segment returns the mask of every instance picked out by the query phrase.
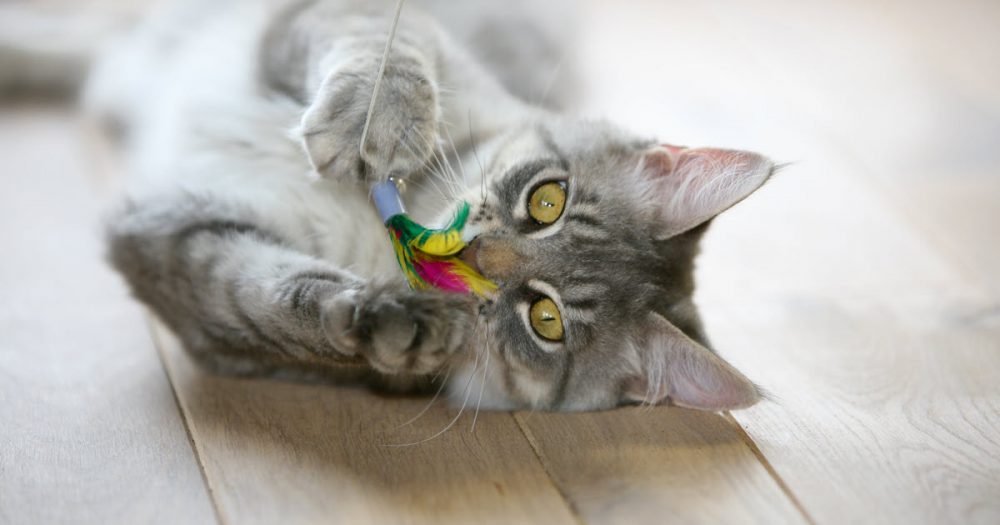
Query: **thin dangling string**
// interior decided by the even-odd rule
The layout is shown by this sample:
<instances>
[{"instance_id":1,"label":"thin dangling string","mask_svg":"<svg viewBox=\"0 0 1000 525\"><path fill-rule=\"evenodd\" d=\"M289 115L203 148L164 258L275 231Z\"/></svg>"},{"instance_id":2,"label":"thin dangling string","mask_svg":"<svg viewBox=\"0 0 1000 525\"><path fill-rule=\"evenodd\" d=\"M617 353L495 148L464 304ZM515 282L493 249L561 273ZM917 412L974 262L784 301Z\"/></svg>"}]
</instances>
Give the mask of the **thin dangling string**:
<instances>
[{"instance_id":1,"label":"thin dangling string","mask_svg":"<svg viewBox=\"0 0 1000 525\"><path fill-rule=\"evenodd\" d=\"M455 217L449 225L440 229L429 229L415 222L407 215L400 196L400 189L394 177L390 176L372 186L371 196L374 204L389 233L389 237L399 265L411 289L424 289L432 287L444 290L488 296L498 287L460 259L457 253L466 246L460 235L470 213L470 205L466 202L461 202ZM398 0L380 65L373 84L372 95L359 143L359 151L363 158L370 124L405 0Z\"/></svg>"},{"instance_id":2,"label":"thin dangling string","mask_svg":"<svg viewBox=\"0 0 1000 525\"><path fill-rule=\"evenodd\" d=\"M367 139L370 123L388 61L393 41L394 40L401 13L405 0L398 0L379 68L374 81L371 99L367 112L363 128L359 145L359 151L363 159L364 153L364 149Z\"/></svg>"}]
</instances>

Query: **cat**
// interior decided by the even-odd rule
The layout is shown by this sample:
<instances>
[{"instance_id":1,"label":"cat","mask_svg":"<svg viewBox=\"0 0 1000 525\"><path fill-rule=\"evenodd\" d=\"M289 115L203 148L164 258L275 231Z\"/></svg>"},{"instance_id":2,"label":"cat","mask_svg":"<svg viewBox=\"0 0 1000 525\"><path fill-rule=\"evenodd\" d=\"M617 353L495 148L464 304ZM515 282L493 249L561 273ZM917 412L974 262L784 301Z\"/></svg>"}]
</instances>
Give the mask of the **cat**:
<instances>
[{"instance_id":1,"label":"cat","mask_svg":"<svg viewBox=\"0 0 1000 525\"><path fill-rule=\"evenodd\" d=\"M108 221L109 258L137 296L171 328L198 363L219 374L354 380L403 391L443 386L457 404L477 396L483 409L600 410L627 404L668 404L713 411L750 407L762 397L760 389L712 350L692 299L697 246L711 219L759 188L774 172L774 163L758 153L671 145L630 134L607 122L577 118L527 100L545 72L481 58L492 39L475 37L474 21L455 22L449 2L407 2L401 17L363 152L360 139L393 10L393 3L314 0L287 2L188 2L158 11L96 62L84 97L89 108L115 120L123 131L132 183L123 204ZM500 286L494 298L407 289L369 194L372 185L390 176L403 180L405 203L414 217L428 224L446 224L463 200L472 206L462 259ZM507 36L509 45L540 40L519 23L489 34Z\"/></svg>"}]
</instances>

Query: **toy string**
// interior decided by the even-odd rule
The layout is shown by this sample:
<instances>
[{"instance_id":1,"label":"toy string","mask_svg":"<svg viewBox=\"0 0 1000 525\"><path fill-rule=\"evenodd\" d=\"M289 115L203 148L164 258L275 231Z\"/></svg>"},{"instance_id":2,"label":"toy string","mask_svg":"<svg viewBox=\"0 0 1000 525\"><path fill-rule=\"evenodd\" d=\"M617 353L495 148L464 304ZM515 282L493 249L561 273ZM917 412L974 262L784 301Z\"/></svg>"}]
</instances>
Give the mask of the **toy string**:
<instances>
[{"instance_id":1,"label":"toy string","mask_svg":"<svg viewBox=\"0 0 1000 525\"><path fill-rule=\"evenodd\" d=\"M363 158L364 152L364 146L366 145L369 127L388 61L389 56L398 25L401 13L405 0L398 0L388 36L381 60L380 65L373 84L373 89L369 107L368 107L359 145L359 152Z\"/></svg>"},{"instance_id":2,"label":"toy string","mask_svg":"<svg viewBox=\"0 0 1000 525\"><path fill-rule=\"evenodd\" d=\"M396 181L393 177L375 184L372 189L372 198L380 217L387 229L399 265L404 274L411 289L424 289L432 287L453 292L472 293L486 297L496 290L496 285L485 278L459 258L458 254L466 246L460 235L469 214L470 208L469 202L462 202L456 215L447 227L440 229L429 229L412 220L406 213ZM381 62L373 84L372 96L364 124L359 147L363 157L370 123L405 0L398 0Z\"/></svg>"}]
</instances>

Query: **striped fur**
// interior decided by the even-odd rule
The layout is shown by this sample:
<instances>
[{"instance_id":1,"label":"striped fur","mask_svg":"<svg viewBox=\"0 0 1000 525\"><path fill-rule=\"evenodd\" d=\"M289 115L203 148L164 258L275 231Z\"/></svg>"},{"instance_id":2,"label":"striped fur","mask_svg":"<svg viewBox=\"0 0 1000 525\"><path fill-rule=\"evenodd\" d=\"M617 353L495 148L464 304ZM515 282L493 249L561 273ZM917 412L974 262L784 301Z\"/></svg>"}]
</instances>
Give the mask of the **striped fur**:
<instances>
[{"instance_id":1,"label":"striped fur","mask_svg":"<svg viewBox=\"0 0 1000 525\"><path fill-rule=\"evenodd\" d=\"M709 409L743 406L757 399L753 385L710 352L693 301L693 259L709 218L760 185L733 182L748 171L734 166L692 179L694 199L681 199L688 208L669 208L668 162L653 141L636 138L608 124L556 115L513 96L494 77L511 80L512 71L488 71L471 56L485 53L449 35L469 34L434 22L445 11L447 2L413 1L405 13L365 152L357 148L388 5L334 1L254 2L230 0L207 6L185 3L142 28L132 42L106 57L93 84L95 107L127 120L130 166L136 181L120 210L109 221L110 260L132 285L135 295L170 325L200 363L220 373L365 380L393 388L427 387L437 377L447 377L456 400L480 391L484 407L590 410L632 402L671 402ZM407 291L367 193L371 184L390 174L407 178L406 205L420 222L446 221L463 200L473 205L464 240L475 243L474 264L501 288L491 301L433 291ZM564 180L569 195L564 214L543 228L525 216L526 197L537 183ZM531 331L525 306L540 294L552 298L562 311L566 334L564 342L543 341ZM680 388L685 382L722 389L705 402ZM707 199L709 192L742 191Z\"/></svg>"}]
</instances>

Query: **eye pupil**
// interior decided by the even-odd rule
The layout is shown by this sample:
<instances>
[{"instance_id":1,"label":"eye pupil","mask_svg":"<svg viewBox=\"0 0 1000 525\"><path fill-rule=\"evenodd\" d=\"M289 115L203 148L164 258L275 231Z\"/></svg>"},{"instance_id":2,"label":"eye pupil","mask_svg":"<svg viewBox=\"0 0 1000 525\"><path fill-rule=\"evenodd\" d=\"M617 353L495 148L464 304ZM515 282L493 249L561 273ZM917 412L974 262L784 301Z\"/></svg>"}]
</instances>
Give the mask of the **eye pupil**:
<instances>
[{"instance_id":1,"label":"eye pupil","mask_svg":"<svg viewBox=\"0 0 1000 525\"><path fill-rule=\"evenodd\" d=\"M564 331L560 313L554 301L546 296L535 301L531 306L529 312L529 318L532 328L539 337L551 341L561 341L564 336Z\"/></svg>"},{"instance_id":2,"label":"eye pupil","mask_svg":"<svg viewBox=\"0 0 1000 525\"><path fill-rule=\"evenodd\" d=\"M562 215L566 200L565 183L561 182L548 182L538 185L532 192L528 201L528 211L530 216L536 223L545 225L553 223Z\"/></svg>"}]
</instances>

